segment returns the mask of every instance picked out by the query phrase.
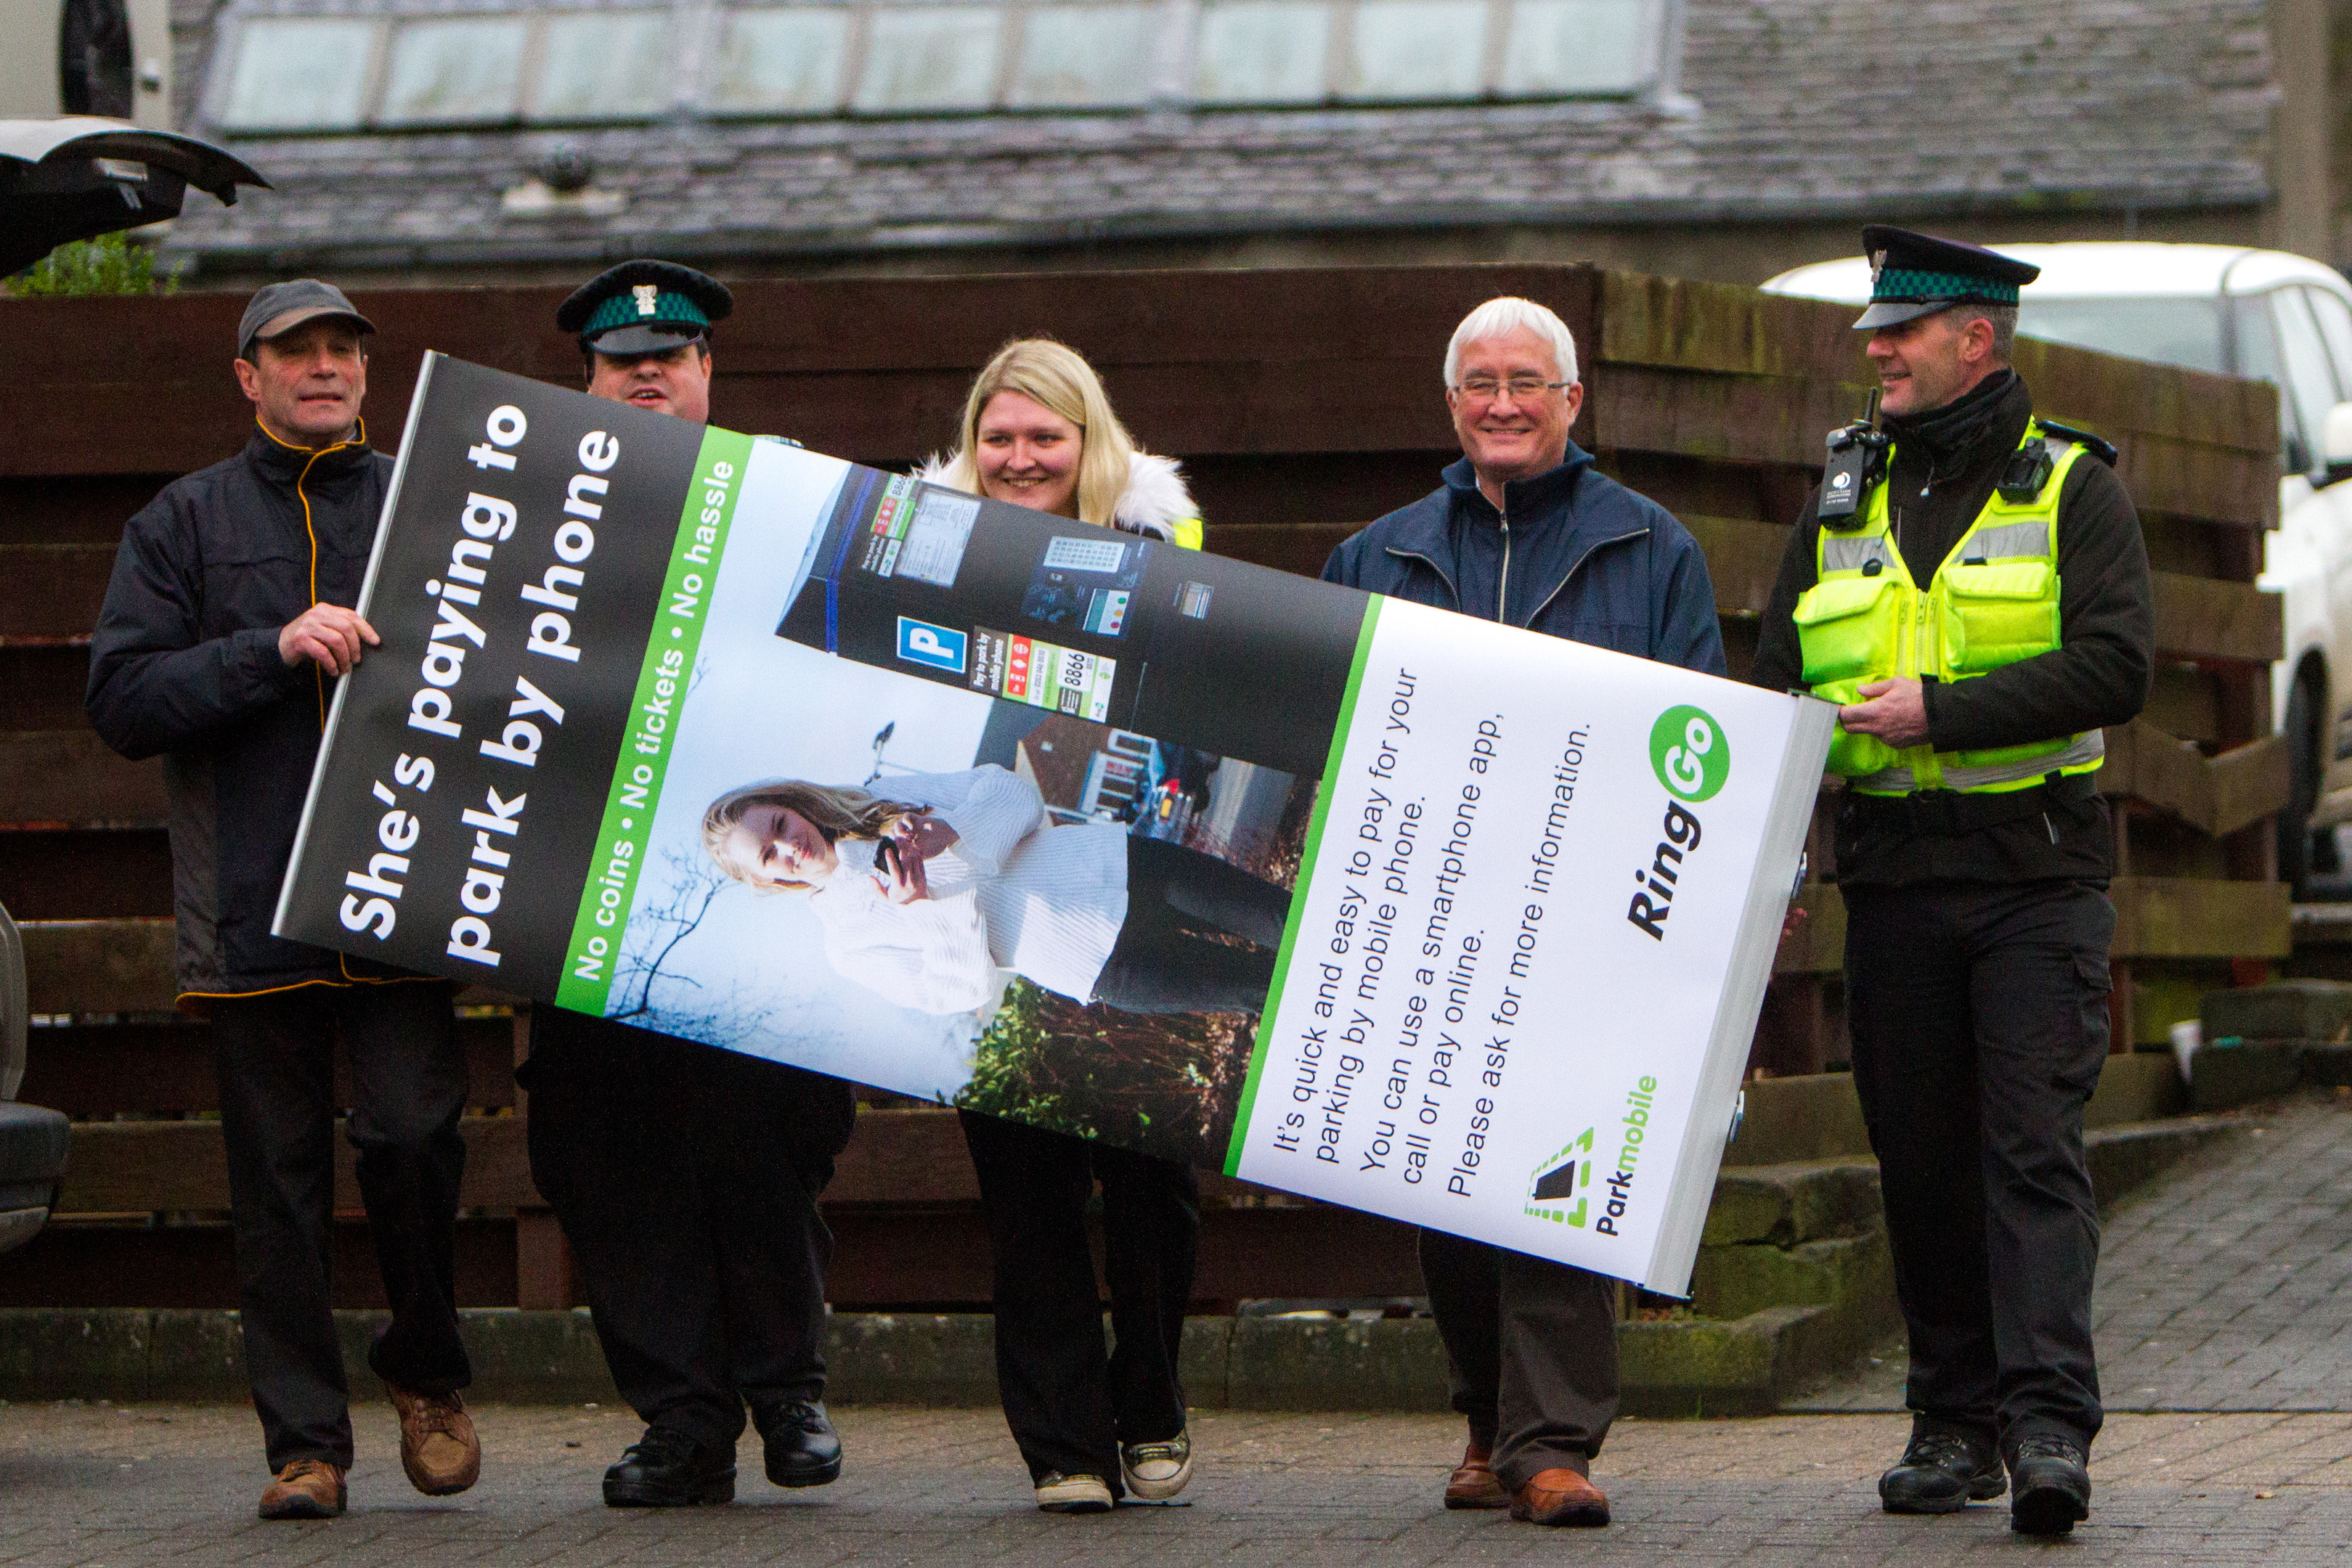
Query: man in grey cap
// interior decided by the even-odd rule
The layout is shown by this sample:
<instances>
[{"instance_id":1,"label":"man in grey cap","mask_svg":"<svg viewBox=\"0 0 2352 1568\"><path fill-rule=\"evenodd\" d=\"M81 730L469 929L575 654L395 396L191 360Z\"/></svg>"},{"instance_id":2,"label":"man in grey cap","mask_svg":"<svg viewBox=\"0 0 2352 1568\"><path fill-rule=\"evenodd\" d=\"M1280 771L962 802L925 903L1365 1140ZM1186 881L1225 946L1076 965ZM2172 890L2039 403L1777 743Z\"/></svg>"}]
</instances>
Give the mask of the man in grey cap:
<instances>
[{"instance_id":1,"label":"man in grey cap","mask_svg":"<svg viewBox=\"0 0 2352 1568\"><path fill-rule=\"evenodd\" d=\"M165 758L173 864L180 1006L211 1018L233 1209L245 1352L273 1479L259 1501L262 1518L321 1518L341 1512L352 1452L347 1383L331 1307L336 1040L350 1052L350 1138L392 1318L368 1353L400 1416L404 1469L428 1496L465 1490L478 1478L480 1449L457 1391L471 1380L454 1307L453 1229L465 1152L457 1129L467 1092L466 1059L453 1028L451 987L269 934L334 684L379 640L355 605L393 465L368 448L362 416L371 324L334 287L309 279L274 285L256 294L239 326L234 372L255 409L257 429L241 453L168 486L127 526L91 647L86 710L101 737L129 758ZM387 816L383 841L396 855L404 829Z\"/></svg>"}]
</instances>

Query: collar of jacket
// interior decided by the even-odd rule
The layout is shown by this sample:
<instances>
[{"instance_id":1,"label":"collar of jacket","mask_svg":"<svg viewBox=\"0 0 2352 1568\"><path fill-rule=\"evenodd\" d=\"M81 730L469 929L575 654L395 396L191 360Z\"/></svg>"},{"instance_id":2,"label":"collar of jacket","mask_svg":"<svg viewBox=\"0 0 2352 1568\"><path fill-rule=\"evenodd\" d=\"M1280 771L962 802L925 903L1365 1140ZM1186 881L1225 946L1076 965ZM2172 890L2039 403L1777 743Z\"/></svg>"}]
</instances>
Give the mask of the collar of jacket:
<instances>
[{"instance_id":1,"label":"collar of jacket","mask_svg":"<svg viewBox=\"0 0 2352 1568\"><path fill-rule=\"evenodd\" d=\"M1949 404L1922 415L1887 418L1885 425L1900 451L1906 446L1921 451L1938 468L1957 473L1970 469L1992 455L2005 458L2022 438L2025 423L2032 414L2032 396L2021 378L2006 368Z\"/></svg>"},{"instance_id":2,"label":"collar of jacket","mask_svg":"<svg viewBox=\"0 0 2352 1568\"><path fill-rule=\"evenodd\" d=\"M1595 459L1571 441L1559 466L1528 480L1507 482L1504 497L1513 516L1538 523L1559 513L1571 536L1565 543L1558 576L1538 599L1538 616L1594 548L1647 535L1646 526L1610 536L1578 538L1574 533L1586 521L1573 510L1577 486ZM1475 469L1466 455L1442 471L1449 505L1444 508L1414 509L1385 547L1389 555L1419 559L1438 574L1459 608L1459 590L1450 563L1455 559L1451 529L1455 513L1466 508L1470 517L1484 525L1497 519L1498 514L1479 488Z\"/></svg>"},{"instance_id":3,"label":"collar of jacket","mask_svg":"<svg viewBox=\"0 0 2352 1568\"><path fill-rule=\"evenodd\" d=\"M248 458L267 478L290 486L308 474L313 480L341 476L362 467L373 455L368 444L363 419L357 423L352 439L316 451L287 444L257 422L255 432L247 450Z\"/></svg>"},{"instance_id":4,"label":"collar of jacket","mask_svg":"<svg viewBox=\"0 0 2352 1568\"><path fill-rule=\"evenodd\" d=\"M1527 517L1538 521L1570 502L1580 476L1595 460L1571 440L1568 444L1562 462L1557 467L1531 478L1507 482L1504 488L1506 507L1512 517ZM1498 520L1499 515L1479 486L1475 468L1466 455L1444 468L1442 476L1457 507L1467 507L1469 517L1482 523Z\"/></svg>"}]
</instances>

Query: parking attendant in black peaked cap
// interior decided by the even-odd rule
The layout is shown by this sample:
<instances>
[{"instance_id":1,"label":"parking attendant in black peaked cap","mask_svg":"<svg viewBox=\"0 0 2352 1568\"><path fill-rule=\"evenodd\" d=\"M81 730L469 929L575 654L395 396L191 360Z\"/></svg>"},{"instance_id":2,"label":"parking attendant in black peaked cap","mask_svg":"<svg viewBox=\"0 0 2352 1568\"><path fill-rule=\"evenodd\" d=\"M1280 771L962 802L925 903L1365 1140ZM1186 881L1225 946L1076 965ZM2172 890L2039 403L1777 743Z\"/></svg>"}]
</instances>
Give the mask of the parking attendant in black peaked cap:
<instances>
[{"instance_id":1,"label":"parking attendant in black peaked cap","mask_svg":"<svg viewBox=\"0 0 2352 1568\"><path fill-rule=\"evenodd\" d=\"M824 1281L832 1239L815 1206L855 1123L855 1093L845 1082L761 1059L551 1008L534 1009L530 1057L520 1075L530 1092L529 1139L534 1180L557 1213L584 1281L593 1321L615 1384L648 1427L603 1479L604 1500L614 1507L730 1502L746 1404L762 1437L767 1478L782 1487L821 1486L840 1475L842 1448L823 1406ZM731 312L730 290L699 272L663 261L634 260L611 269L570 297L558 310L558 326L579 336L592 394L705 423L713 365L709 327Z\"/></svg>"},{"instance_id":2,"label":"parking attendant in black peaked cap","mask_svg":"<svg viewBox=\"0 0 2352 1568\"><path fill-rule=\"evenodd\" d=\"M2026 1534L2062 1535L2088 1514L2087 1452L2103 1419L2089 1315L2100 1228L2081 1141L2083 1114L2109 1047L2111 823L2094 785L2106 727L2127 724L2146 703L2153 673L2151 580L2138 524L2105 441L2040 417L2010 361L2021 293L2038 269L1980 247L1874 225L1864 230L1874 291L1861 319L1887 416L1831 433L1822 485L1799 518L1763 620L1751 681L1840 704L1829 768L1847 781L1837 809L1834 862L1848 915L1844 967L1855 1083L1876 1154L1910 1354L1911 1443L1878 1487L1887 1512L1941 1514L2011 1492L2011 1526Z\"/></svg>"}]
</instances>

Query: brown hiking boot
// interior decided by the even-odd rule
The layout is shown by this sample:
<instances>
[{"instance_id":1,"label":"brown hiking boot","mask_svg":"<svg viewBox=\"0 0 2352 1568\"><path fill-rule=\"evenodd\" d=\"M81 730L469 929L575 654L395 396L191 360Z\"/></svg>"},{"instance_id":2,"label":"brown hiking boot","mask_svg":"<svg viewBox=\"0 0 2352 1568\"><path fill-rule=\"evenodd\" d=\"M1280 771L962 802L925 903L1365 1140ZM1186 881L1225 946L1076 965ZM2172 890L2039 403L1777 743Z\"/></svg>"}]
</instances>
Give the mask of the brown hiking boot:
<instances>
[{"instance_id":1,"label":"brown hiking boot","mask_svg":"<svg viewBox=\"0 0 2352 1568\"><path fill-rule=\"evenodd\" d=\"M431 1396L385 1385L399 1417L403 1469L416 1490L427 1496L444 1496L465 1491L478 1479L481 1458L478 1437L457 1392Z\"/></svg>"},{"instance_id":2,"label":"brown hiking boot","mask_svg":"<svg viewBox=\"0 0 2352 1568\"><path fill-rule=\"evenodd\" d=\"M1491 1451L1474 1443L1466 1446L1461 1464L1451 1472L1444 1495L1444 1507L1450 1510L1481 1510L1507 1508L1512 1499L1490 1469Z\"/></svg>"},{"instance_id":3,"label":"brown hiking boot","mask_svg":"<svg viewBox=\"0 0 2352 1568\"><path fill-rule=\"evenodd\" d=\"M1539 1472L1511 1499L1510 1511L1513 1519L1548 1526L1602 1527L1611 1521L1606 1496L1585 1476L1569 1468L1557 1468Z\"/></svg>"},{"instance_id":4,"label":"brown hiking boot","mask_svg":"<svg viewBox=\"0 0 2352 1568\"><path fill-rule=\"evenodd\" d=\"M344 1511L346 1498L343 1469L321 1459L297 1459L285 1465L261 1496L257 1515L264 1520L334 1518Z\"/></svg>"}]
</instances>

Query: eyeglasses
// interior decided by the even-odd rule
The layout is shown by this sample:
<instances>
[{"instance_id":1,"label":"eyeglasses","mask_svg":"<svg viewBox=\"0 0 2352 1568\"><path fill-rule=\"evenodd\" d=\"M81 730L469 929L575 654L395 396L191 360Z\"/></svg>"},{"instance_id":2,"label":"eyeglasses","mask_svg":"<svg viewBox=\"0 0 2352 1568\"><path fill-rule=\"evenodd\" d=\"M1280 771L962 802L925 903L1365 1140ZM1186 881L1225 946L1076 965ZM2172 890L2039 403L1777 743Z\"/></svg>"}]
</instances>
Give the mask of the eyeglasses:
<instances>
[{"instance_id":1,"label":"eyeglasses","mask_svg":"<svg viewBox=\"0 0 2352 1568\"><path fill-rule=\"evenodd\" d=\"M1485 376L1468 376L1454 389L1465 396L1483 401L1490 401L1506 389L1515 400L1531 400L1546 391L1563 389L1575 383L1568 381L1546 382L1535 377L1514 377L1506 382Z\"/></svg>"}]
</instances>

